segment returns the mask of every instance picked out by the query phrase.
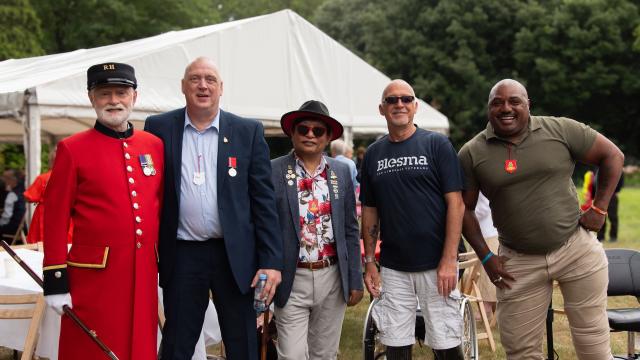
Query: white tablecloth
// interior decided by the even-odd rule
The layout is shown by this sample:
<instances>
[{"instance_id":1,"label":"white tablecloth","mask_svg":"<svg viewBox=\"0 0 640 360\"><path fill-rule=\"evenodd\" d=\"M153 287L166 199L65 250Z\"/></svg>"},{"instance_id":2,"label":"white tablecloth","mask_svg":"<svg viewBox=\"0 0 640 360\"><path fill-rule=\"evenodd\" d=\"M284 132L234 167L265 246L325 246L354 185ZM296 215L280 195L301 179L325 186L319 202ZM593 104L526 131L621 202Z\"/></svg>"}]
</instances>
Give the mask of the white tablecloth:
<instances>
[{"instance_id":1,"label":"white tablecloth","mask_svg":"<svg viewBox=\"0 0 640 360\"><path fill-rule=\"evenodd\" d=\"M42 289L38 285L6 252L2 251L0 255L0 294L9 295L15 295L41 293ZM52 360L57 360L58 354L58 344L60 324L60 316L50 308L46 307L40 327L38 342L35 352L37 356L48 358ZM0 346L19 350L23 350L25 340L29 325L29 320L0 320ZM202 360L206 359L205 347L220 342L221 338L216 311L211 300L205 316L205 324L196 348L193 359ZM38 274L42 275L42 267L43 253L19 248L15 253ZM162 301L161 291L159 287L159 300ZM161 338L160 332L158 338L158 345Z\"/></svg>"}]
</instances>

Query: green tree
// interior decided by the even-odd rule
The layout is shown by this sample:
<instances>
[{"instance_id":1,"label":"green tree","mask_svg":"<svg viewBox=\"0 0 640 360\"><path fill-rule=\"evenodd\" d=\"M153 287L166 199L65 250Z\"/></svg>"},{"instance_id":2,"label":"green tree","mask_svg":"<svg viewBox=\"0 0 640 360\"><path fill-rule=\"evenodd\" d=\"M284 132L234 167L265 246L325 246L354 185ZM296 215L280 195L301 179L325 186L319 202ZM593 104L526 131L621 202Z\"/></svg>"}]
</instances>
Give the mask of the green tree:
<instances>
[{"instance_id":1,"label":"green tree","mask_svg":"<svg viewBox=\"0 0 640 360\"><path fill-rule=\"evenodd\" d=\"M640 121L640 106L637 101L640 95L640 49L632 49L635 39L634 32L640 23L639 8L633 2L624 0L575 0L558 2L550 11L548 5L533 1L521 9L517 17L524 27L518 32L514 46L514 65L525 77L535 113L569 116L592 125L619 145L625 153L636 157L640 155Z\"/></svg>"},{"instance_id":2,"label":"green tree","mask_svg":"<svg viewBox=\"0 0 640 360\"><path fill-rule=\"evenodd\" d=\"M224 19L231 20L236 20L249 17L261 15L274 12L285 9L290 9L296 12L300 15L306 18L310 18L313 14L318 6L322 4L325 0L236 0L214 1L214 7L219 10Z\"/></svg>"},{"instance_id":3,"label":"green tree","mask_svg":"<svg viewBox=\"0 0 640 360\"><path fill-rule=\"evenodd\" d=\"M640 157L640 112L640 66L640 19L637 2L630 0L539 0L503 2L488 0L398 0L390 7L388 2L355 0L328 0L315 12L314 21L319 27L392 78L400 77L412 83L418 96L429 102L450 118L452 139L459 147L486 126L486 103L489 90L494 83L503 78L516 78L526 85L533 103L532 113L572 117L591 125L613 140L631 157Z\"/></svg>"},{"instance_id":4,"label":"green tree","mask_svg":"<svg viewBox=\"0 0 640 360\"><path fill-rule=\"evenodd\" d=\"M42 23L45 35L44 46L47 53L56 53L111 44L150 36L169 31L196 27L219 23L232 19L239 19L269 13L290 7L304 16L310 16L324 0L254 0L248 1L234 0L111 0L107 2L96 0L32 0L39 17L48 21Z\"/></svg>"},{"instance_id":5,"label":"green tree","mask_svg":"<svg viewBox=\"0 0 640 360\"><path fill-rule=\"evenodd\" d=\"M515 31L514 26L516 3L510 2L497 3L491 0L448 0L436 1L402 0L389 7L387 2L375 1L364 6L344 6L350 1L342 0L329 1L319 8L315 20L321 28L342 42L392 78L403 78L413 84L418 96L430 103L448 116L451 122L451 137L458 145L468 139L486 124L484 112L488 90L499 73L509 77L514 76L508 64ZM359 28L353 36L353 28ZM357 21L362 21L358 27Z\"/></svg>"},{"instance_id":6,"label":"green tree","mask_svg":"<svg viewBox=\"0 0 640 360\"><path fill-rule=\"evenodd\" d=\"M211 4L211 0L111 0L106 2L97 0L33 0L34 6L41 19L48 19L43 24L45 34L44 47L48 53L56 53L111 44L151 36L163 32L206 25L219 22L222 18L219 13Z\"/></svg>"},{"instance_id":7,"label":"green tree","mask_svg":"<svg viewBox=\"0 0 640 360\"><path fill-rule=\"evenodd\" d=\"M0 61L12 58L19 58L31 56L40 55L44 53L40 43L41 31L40 22L29 0L4 0L0 7Z\"/></svg>"}]
</instances>

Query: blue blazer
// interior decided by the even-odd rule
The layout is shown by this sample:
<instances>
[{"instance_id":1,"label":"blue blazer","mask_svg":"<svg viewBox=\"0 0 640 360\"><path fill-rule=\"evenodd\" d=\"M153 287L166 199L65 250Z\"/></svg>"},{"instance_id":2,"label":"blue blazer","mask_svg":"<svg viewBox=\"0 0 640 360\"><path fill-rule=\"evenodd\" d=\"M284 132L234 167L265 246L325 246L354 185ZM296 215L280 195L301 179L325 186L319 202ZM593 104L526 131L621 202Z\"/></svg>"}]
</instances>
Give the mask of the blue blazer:
<instances>
[{"instance_id":1,"label":"blue blazer","mask_svg":"<svg viewBox=\"0 0 640 360\"><path fill-rule=\"evenodd\" d=\"M338 262L344 298L348 301L350 290L363 290L359 229L356 217L355 196L349 169L347 165L331 158L327 158L329 170L337 175L338 189L337 194L332 192L333 186L329 186L331 198L331 219L338 258ZM296 184L289 185L286 177L288 168L295 169L295 155L291 154L272 160L272 181L275 187L280 229L283 237L284 268L282 272L282 281L276 290L275 303L277 307L284 307L290 295L295 275L300 246L300 231L298 194Z\"/></svg>"},{"instance_id":2,"label":"blue blazer","mask_svg":"<svg viewBox=\"0 0 640 360\"><path fill-rule=\"evenodd\" d=\"M255 120L248 119L220 110L217 167L217 190L218 208L223 231L226 250L235 281L242 293L248 293L252 279L259 268L282 270L282 240L277 224L277 218L269 157L269 149L264 138L263 124ZM162 139L164 143L165 169L163 206L161 216L159 242L159 265L160 285L164 287L170 281L175 262L176 246L179 212L181 180L182 143L184 130L185 107L162 114L151 116L146 120L144 129ZM228 157L237 157L237 176L231 177L228 173Z\"/></svg>"}]
</instances>

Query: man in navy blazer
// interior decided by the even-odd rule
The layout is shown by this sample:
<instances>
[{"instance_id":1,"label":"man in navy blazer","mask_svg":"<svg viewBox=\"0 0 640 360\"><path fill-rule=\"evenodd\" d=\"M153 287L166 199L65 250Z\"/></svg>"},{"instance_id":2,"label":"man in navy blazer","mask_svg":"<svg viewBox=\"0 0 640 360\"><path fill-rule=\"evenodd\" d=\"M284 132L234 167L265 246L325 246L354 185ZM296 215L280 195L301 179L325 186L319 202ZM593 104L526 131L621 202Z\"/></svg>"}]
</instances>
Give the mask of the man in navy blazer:
<instances>
[{"instance_id":1,"label":"man in navy blazer","mask_svg":"<svg viewBox=\"0 0 640 360\"><path fill-rule=\"evenodd\" d=\"M319 359L336 359L346 305L356 305L362 299L363 291L359 235L355 206L355 195L349 169L347 165L323 155L323 151L329 142L341 136L343 129L338 121L330 117L326 106L318 101L311 100L303 104L300 109L283 115L281 122L282 129L292 140L294 151L290 154L272 161L272 178L276 192L280 226L283 237L284 266L282 283L276 291L275 304L275 319L278 332L278 356L280 360Z\"/></svg>"},{"instance_id":2,"label":"man in navy blazer","mask_svg":"<svg viewBox=\"0 0 640 360\"><path fill-rule=\"evenodd\" d=\"M144 129L164 140L165 168L164 201L161 217L159 248L159 272L164 301L166 320L162 343L161 360L190 359L202 328L210 290L217 310L228 359L257 359L256 318L251 290L261 272L268 276L263 296L270 301L281 278L282 258L282 240L277 224L277 218L268 149L260 122L239 117L219 109L219 100L223 92L223 83L215 64L211 59L200 57L187 66L181 85L187 103L186 107L147 118Z\"/></svg>"}]
</instances>

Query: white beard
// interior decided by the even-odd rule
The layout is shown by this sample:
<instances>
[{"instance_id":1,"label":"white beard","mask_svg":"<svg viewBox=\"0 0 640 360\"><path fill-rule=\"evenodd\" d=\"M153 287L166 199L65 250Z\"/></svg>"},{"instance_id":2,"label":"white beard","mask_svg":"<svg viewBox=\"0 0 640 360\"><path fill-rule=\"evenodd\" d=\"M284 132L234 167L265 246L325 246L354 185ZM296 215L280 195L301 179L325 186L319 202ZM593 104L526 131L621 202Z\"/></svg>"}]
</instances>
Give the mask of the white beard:
<instances>
[{"instance_id":1,"label":"white beard","mask_svg":"<svg viewBox=\"0 0 640 360\"><path fill-rule=\"evenodd\" d=\"M119 106L106 106L100 109L96 108L95 110L97 115L98 120L104 125L110 128L114 129L118 129L122 127L129 117L131 113L132 109L123 105ZM121 109L121 111L112 113L108 111L112 109ZM126 125L125 128L126 131Z\"/></svg>"}]
</instances>

